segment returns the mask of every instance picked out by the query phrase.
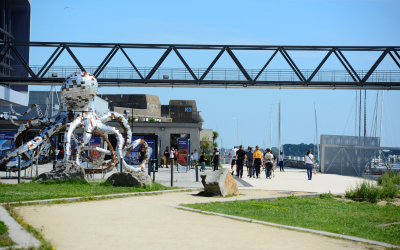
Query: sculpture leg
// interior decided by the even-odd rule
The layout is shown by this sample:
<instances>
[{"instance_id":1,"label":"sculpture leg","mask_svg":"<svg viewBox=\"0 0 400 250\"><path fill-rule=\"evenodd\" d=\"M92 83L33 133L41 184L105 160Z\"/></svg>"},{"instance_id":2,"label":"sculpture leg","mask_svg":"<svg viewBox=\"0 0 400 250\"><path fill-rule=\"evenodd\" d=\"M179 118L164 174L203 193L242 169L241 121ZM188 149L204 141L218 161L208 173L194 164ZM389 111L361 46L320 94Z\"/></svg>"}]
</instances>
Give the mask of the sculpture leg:
<instances>
[{"instance_id":1,"label":"sculpture leg","mask_svg":"<svg viewBox=\"0 0 400 250\"><path fill-rule=\"evenodd\" d=\"M53 134L59 131L63 127L59 126L51 126L53 127L49 127L40 133L40 135L29 141L7 155L0 163L1 166L5 167L9 161L10 161L14 158L26 152L31 151L35 149L45 141L50 138ZM32 161L32 158L27 161Z\"/></svg>"},{"instance_id":2,"label":"sculpture leg","mask_svg":"<svg viewBox=\"0 0 400 250\"><path fill-rule=\"evenodd\" d=\"M63 162L68 161L71 155L71 138L75 129L80 125L82 124L82 117L80 114L75 120L67 124L67 128L65 132L64 141L64 155Z\"/></svg>"},{"instance_id":3,"label":"sculpture leg","mask_svg":"<svg viewBox=\"0 0 400 250\"><path fill-rule=\"evenodd\" d=\"M85 126L85 129L82 137L77 145L78 146L74 153L73 157L75 162L79 165L80 165L79 158L80 152L81 154L82 150L84 147L90 140L92 136L91 131L92 133L92 129L91 126Z\"/></svg>"},{"instance_id":4,"label":"sculpture leg","mask_svg":"<svg viewBox=\"0 0 400 250\"><path fill-rule=\"evenodd\" d=\"M120 123L122 127L123 127L127 137L125 143L125 147L131 144L132 132L129 123L124 116L118 113L112 112L108 112L100 117L100 122L104 124L107 122L111 121L115 121Z\"/></svg>"}]
</instances>

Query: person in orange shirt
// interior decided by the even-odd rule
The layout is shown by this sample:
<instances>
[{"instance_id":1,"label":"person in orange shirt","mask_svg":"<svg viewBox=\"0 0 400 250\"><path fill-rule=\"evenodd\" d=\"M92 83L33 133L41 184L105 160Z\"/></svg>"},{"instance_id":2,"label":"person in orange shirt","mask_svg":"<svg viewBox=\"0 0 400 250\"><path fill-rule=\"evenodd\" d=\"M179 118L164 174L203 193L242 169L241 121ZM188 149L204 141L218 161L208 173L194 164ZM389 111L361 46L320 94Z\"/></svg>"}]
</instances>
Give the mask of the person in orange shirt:
<instances>
[{"instance_id":1,"label":"person in orange shirt","mask_svg":"<svg viewBox=\"0 0 400 250\"><path fill-rule=\"evenodd\" d=\"M257 144L256 149L256 150L253 154L253 166L255 166L257 179L259 178L260 172L260 168L263 164L263 157L262 153L259 149L259 147Z\"/></svg>"}]
</instances>

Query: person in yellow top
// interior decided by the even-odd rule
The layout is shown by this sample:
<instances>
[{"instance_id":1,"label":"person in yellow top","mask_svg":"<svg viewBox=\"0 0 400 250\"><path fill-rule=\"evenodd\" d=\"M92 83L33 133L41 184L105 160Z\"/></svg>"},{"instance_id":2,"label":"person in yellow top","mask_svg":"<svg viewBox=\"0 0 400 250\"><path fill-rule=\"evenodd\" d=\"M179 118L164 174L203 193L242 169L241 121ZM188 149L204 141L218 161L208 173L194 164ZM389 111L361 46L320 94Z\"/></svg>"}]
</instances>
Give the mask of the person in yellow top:
<instances>
[{"instance_id":1,"label":"person in yellow top","mask_svg":"<svg viewBox=\"0 0 400 250\"><path fill-rule=\"evenodd\" d=\"M260 170L260 168L263 164L263 157L262 153L259 149L259 148L258 144L256 147L256 151L253 154L253 166L255 166L257 179L259 178Z\"/></svg>"}]
</instances>

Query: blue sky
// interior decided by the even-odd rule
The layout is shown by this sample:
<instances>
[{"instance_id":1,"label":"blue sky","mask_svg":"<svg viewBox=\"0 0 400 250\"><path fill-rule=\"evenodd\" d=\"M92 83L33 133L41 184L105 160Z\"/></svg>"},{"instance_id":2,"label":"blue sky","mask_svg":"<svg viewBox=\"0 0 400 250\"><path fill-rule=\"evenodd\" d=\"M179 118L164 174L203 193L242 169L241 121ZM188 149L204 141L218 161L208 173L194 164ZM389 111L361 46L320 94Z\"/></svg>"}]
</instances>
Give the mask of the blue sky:
<instances>
[{"instance_id":1,"label":"blue sky","mask_svg":"<svg viewBox=\"0 0 400 250\"><path fill-rule=\"evenodd\" d=\"M277 45L362 45L399 46L400 1L394 0L332 0L232 1L96 1L32 0L31 41L143 43ZM313 143L315 136L314 101L317 107L318 134L355 135L355 90L282 90L260 89L196 89L174 88L138 88L102 87L99 93L149 94L158 95L162 104L168 104L170 99L188 99L197 101L197 106L205 120L204 128L218 129L224 146L229 148L237 144L237 129L235 117L239 118L239 138L244 145L270 145L270 126L271 104L282 101L283 143ZM399 117L400 91L385 91L382 142L383 146L400 147ZM260 69L273 52L234 51L246 69ZM206 68L219 51L180 51L183 56L192 68ZM356 70L368 70L381 54L374 52L349 52L344 54ZM327 52L288 52L300 69L311 69L316 67ZM137 67L152 67L164 51L160 50L133 50L128 53ZM102 49L72 49L83 65L97 66L109 51ZM377 91L367 91L367 130L370 135ZM32 48L30 65L42 65L53 50ZM225 53L214 68L237 68L229 56ZM291 69L280 55L271 62L268 69ZM183 67L177 56L171 53L161 67ZM55 66L76 66L66 52L56 61ZM343 69L338 60L332 56L321 69ZM277 145L277 106L273 108L273 132L272 145ZM108 66L129 66L119 51ZM378 69L399 70L390 57L386 57ZM47 90L51 87L31 87L30 90Z\"/></svg>"}]
</instances>

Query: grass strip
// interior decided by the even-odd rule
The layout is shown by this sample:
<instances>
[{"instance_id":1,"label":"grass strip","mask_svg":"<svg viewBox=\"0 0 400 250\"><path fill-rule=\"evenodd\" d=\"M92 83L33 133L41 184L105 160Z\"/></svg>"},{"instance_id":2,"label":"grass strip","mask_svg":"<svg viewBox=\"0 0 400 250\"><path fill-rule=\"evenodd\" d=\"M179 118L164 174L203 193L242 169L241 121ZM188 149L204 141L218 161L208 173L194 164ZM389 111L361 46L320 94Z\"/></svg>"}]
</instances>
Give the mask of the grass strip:
<instances>
[{"instance_id":1,"label":"grass strip","mask_svg":"<svg viewBox=\"0 0 400 250\"><path fill-rule=\"evenodd\" d=\"M33 182L17 184L0 184L0 203L26 201L49 199L95 196L96 195L101 195L136 192L145 192L178 189L175 187L167 187L155 182L153 187L148 186L142 187L115 187L106 181L107 182L88 182L85 180L80 181L72 180L66 181L49 181L38 183Z\"/></svg>"},{"instance_id":2,"label":"grass strip","mask_svg":"<svg viewBox=\"0 0 400 250\"><path fill-rule=\"evenodd\" d=\"M319 197L306 197L302 198L293 196L278 199L270 201L262 200L239 201L229 202L214 202L208 203L186 204L181 205L188 207L201 210L243 217L280 224L306 228L353 236L384 242L391 244L400 245L400 224L379 227L379 225L396 222L400 222L400 207L393 205L380 206L365 202L348 202L335 200L331 194L326 194Z\"/></svg>"},{"instance_id":3,"label":"grass strip","mask_svg":"<svg viewBox=\"0 0 400 250\"><path fill-rule=\"evenodd\" d=\"M15 244L11 239L8 234L8 228L4 223L3 221L0 221L0 247L6 247L15 245Z\"/></svg>"}]
</instances>

